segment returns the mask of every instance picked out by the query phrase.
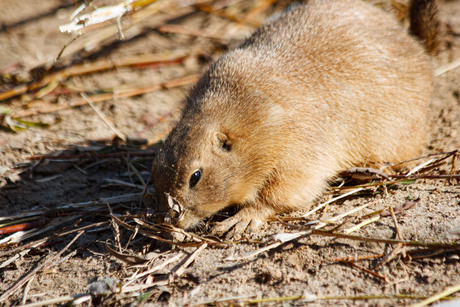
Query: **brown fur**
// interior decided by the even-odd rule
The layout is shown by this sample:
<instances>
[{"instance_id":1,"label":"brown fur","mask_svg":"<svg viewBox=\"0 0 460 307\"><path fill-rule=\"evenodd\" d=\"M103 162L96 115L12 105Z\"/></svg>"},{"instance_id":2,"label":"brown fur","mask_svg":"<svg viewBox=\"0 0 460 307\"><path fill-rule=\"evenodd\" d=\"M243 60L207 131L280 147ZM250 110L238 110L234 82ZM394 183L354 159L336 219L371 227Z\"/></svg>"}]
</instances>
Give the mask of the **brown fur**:
<instances>
[{"instance_id":1,"label":"brown fur","mask_svg":"<svg viewBox=\"0 0 460 307\"><path fill-rule=\"evenodd\" d=\"M241 47L229 52L213 64L190 93L180 121L167 138L154 164L152 174L160 209L164 211L175 202L183 211L177 222L180 227L189 228L231 204L239 204L243 208L237 214L221 223L216 229L222 233L235 225L234 231L241 232L250 223L255 226L277 212L309 208L314 200L325 190L328 181L342 170L369 162L397 162L413 158L421 154L427 130L426 117L432 89L432 72L429 58L419 43L405 32L392 16L372 6L357 0L312 0L305 5L286 13L253 34ZM189 185L190 176L198 169L202 169L202 177L192 189Z\"/></svg>"},{"instance_id":2,"label":"brown fur","mask_svg":"<svg viewBox=\"0 0 460 307\"><path fill-rule=\"evenodd\" d=\"M409 13L410 23L410 29L411 33L419 37L422 41L426 49L429 53L434 54L438 50L440 42L439 43L440 33L440 24L437 18L438 9L436 1L430 0L411 0Z\"/></svg>"}]
</instances>

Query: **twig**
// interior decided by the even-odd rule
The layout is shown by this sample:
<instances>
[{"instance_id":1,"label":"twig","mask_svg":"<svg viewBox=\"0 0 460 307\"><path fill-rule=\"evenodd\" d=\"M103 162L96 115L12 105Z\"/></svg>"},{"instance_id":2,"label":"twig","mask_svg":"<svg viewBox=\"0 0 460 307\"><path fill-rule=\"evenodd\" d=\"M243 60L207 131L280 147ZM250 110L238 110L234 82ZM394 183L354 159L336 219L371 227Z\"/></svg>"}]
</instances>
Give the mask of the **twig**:
<instances>
[{"instance_id":1,"label":"twig","mask_svg":"<svg viewBox=\"0 0 460 307\"><path fill-rule=\"evenodd\" d=\"M183 252L179 252L179 253L168 259L162 263L140 274L131 276L128 280L123 286L124 287L128 286L130 284L136 280L153 273L162 269L166 267L167 265L176 261L183 256Z\"/></svg>"},{"instance_id":2,"label":"twig","mask_svg":"<svg viewBox=\"0 0 460 307\"><path fill-rule=\"evenodd\" d=\"M356 225L352 227L345 230L344 231L345 234L348 234L353 232L367 225L375 222L379 220L381 216L375 216L375 217L368 219L367 219Z\"/></svg>"},{"instance_id":3,"label":"twig","mask_svg":"<svg viewBox=\"0 0 460 307\"><path fill-rule=\"evenodd\" d=\"M131 286L126 286L126 285L122 287L122 293L126 293L135 291L139 291L145 289L160 285L166 285L174 281L177 277L181 276L190 263L196 258L201 251L205 249L209 245L206 243L202 243L191 255L186 258L184 262L173 270L171 274L165 277L160 278L151 283L141 285Z\"/></svg>"},{"instance_id":4,"label":"twig","mask_svg":"<svg viewBox=\"0 0 460 307\"><path fill-rule=\"evenodd\" d=\"M219 41L221 41L226 38L224 33L216 33L201 29L195 29L188 27L187 27L180 25L166 24L159 27L158 30L163 33L173 33L186 35L200 37L208 38L213 39Z\"/></svg>"},{"instance_id":5,"label":"twig","mask_svg":"<svg viewBox=\"0 0 460 307\"><path fill-rule=\"evenodd\" d=\"M327 223L333 223L341 219L342 218L347 216L353 213L361 210L371 205L373 205L377 203L377 201L374 202L362 205L346 212L333 217L328 220ZM320 227L316 226L315 229L317 229Z\"/></svg>"},{"instance_id":6,"label":"twig","mask_svg":"<svg viewBox=\"0 0 460 307\"><path fill-rule=\"evenodd\" d=\"M354 262L363 260L367 260L371 259L380 258L384 255L382 254L378 254L376 255L370 255L356 256L352 256L337 258L332 259L329 261L336 262Z\"/></svg>"},{"instance_id":7,"label":"twig","mask_svg":"<svg viewBox=\"0 0 460 307\"><path fill-rule=\"evenodd\" d=\"M90 97L83 93L80 93L81 96L87 103L96 113L109 128L116 134L118 138L125 142L126 142L126 136L116 128L112 125L112 124L102 112L94 105Z\"/></svg>"},{"instance_id":8,"label":"twig","mask_svg":"<svg viewBox=\"0 0 460 307\"><path fill-rule=\"evenodd\" d=\"M75 218L74 216L70 216L68 217L64 217L55 219L51 219L50 223L49 223L43 228L33 229L26 231L19 231L15 233L0 240L0 244L9 244L21 242L25 240L45 232L55 228L59 225L66 223Z\"/></svg>"},{"instance_id":9,"label":"twig","mask_svg":"<svg viewBox=\"0 0 460 307\"><path fill-rule=\"evenodd\" d=\"M49 306L57 304L60 304L76 300L77 299L87 296L91 297L89 293L85 293L83 294L71 295L54 298L47 300L23 305L20 307L34 307Z\"/></svg>"},{"instance_id":10,"label":"twig","mask_svg":"<svg viewBox=\"0 0 460 307\"><path fill-rule=\"evenodd\" d=\"M378 243L399 244L410 246L426 247L447 248L452 248L460 246L460 242L434 242L414 241L398 240L392 239L388 239L372 238L345 234L334 232L329 232L322 230L314 230L310 233L313 235L317 235L341 238L359 241L362 241Z\"/></svg>"},{"instance_id":11,"label":"twig","mask_svg":"<svg viewBox=\"0 0 460 307\"><path fill-rule=\"evenodd\" d=\"M112 229L115 241L117 245L119 252L122 252L121 240L121 236L120 231L118 224L111 220ZM107 207L109 211L110 216L114 216L113 211L109 203L107 201L106 203Z\"/></svg>"},{"instance_id":12,"label":"twig","mask_svg":"<svg viewBox=\"0 0 460 307\"><path fill-rule=\"evenodd\" d=\"M441 299L456 292L460 291L460 284L457 284L457 285L450 287L445 290L430 297L418 303L411 306L412 307L420 307L425 306Z\"/></svg>"},{"instance_id":13,"label":"twig","mask_svg":"<svg viewBox=\"0 0 460 307\"><path fill-rule=\"evenodd\" d=\"M37 273L42 270L44 270L50 267L56 259L58 259L62 254L64 252L85 232L81 231L63 248L60 252L53 256L49 254L45 257L43 262L30 271L11 286L0 296L0 303L4 301L21 287Z\"/></svg>"},{"instance_id":14,"label":"twig","mask_svg":"<svg viewBox=\"0 0 460 307\"><path fill-rule=\"evenodd\" d=\"M233 14L229 14L228 12L224 11L215 10L211 5L205 4L197 4L198 9L204 12L216 15L217 16L225 18L233 22L235 22L248 25L255 27L260 27L260 23L252 20L245 20Z\"/></svg>"},{"instance_id":15,"label":"twig","mask_svg":"<svg viewBox=\"0 0 460 307\"><path fill-rule=\"evenodd\" d=\"M321 204L314 209L310 211L303 215L301 216L304 218L310 215L319 210L325 206L333 202L348 196L356 193L363 190L365 188L361 187L339 196L331 199Z\"/></svg>"},{"instance_id":16,"label":"twig","mask_svg":"<svg viewBox=\"0 0 460 307\"><path fill-rule=\"evenodd\" d=\"M41 219L33 221L30 222L17 224L0 228L0 235L8 234L20 231L23 231L31 229L40 227L46 224L47 220L45 219Z\"/></svg>"},{"instance_id":17,"label":"twig","mask_svg":"<svg viewBox=\"0 0 460 307\"><path fill-rule=\"evenodd\" d=\"M162 238L161 236L157 235L154 234L143 229L136 229L136 227L130 225L124 222L118 218L112 215L112 219L119 225L132 231L138 231L138 233L146 237L150 238L166 243L173 245L188 247L200 246L203 243L199 242L178 242ZM211 245L225 245L228 243L210 241L209 242L205 242Z\"/></svg>"},{"instance_id":18,"label":"twig","mask_svg":"<svg viewBox=\"0 0 460 307\"><path fill-rule=\"evenodd\" d=\"M381 267L392 260L398 255L402 253L402 256L405 257L405 247L400 243L399 243L392 249L390 253L386 255L382 261L376 266L377 269ZM394 223L397 235L396 236L398 240L404 240L397 221L393 207L390 206L389 209L393 222Z\"/></svg>"},{"instance_id":19,"label":"twig","mask_svg":"<svg viewBox=\"0 0 460 307\"><path fill-rule=\"evenodd\" d=\"M389 165L392 167L405 164L406 163L415 161L431 157L436 156L440 156L445 155L445 156L437 160L438 162L443 160L449 157L458 152L458 150L456 150L449 152L433 153L422 156L408 160L407 160L397 163Z\"/></svg>"},{"instance_id":20,"label":"twig","mask_svg":"<svg viewBox=\"0 0 460 307\"><path fill-rule=\"evenodd\" d=\"M171 276L173 279L182 275L185 271L185 270L196 258L208 245L208 243L204 242L196 250L179 266L172 271L172 275Z\"/></svg>"},{"instance_id":21,"label":"twig","mask_svg":"<svg viewBox=\"0 0 460 307\"><path fill-rule=\"evenodd\" d=\"M47 241L49 239L43 239L36 242L28 247L23 247L24 249L20 252L16 254L12 257L0 264L0 269L5 267L19 258L22 257L30 252L32 249L37 247L41 245Z\"/></svg>"},{"instance_id":22,"label":"twig","mask_svg":"<svg viewBox=\"0 0 460 307\"><path fill-rule=\"evenodd\" d=\"M91 65L85 64L71 66L68 68L52 73L46 75L41 79L30 84L22 84L4 92L0 92L0 101L43 87L54 81L61 82L70 77L94 73L122 67L139 66L150 64L165 65L169 65L180 64L189 54L182 52L174 52L176 53L148 54L135 56L131 56L119 59L101 60L91 63Z\"/></svg>"},{"instance_id":23,"label":"twig","mask_svg":"<svg viewBox=\"0 0 460 307\"><path fill-rule=\"evenodd\" d=\"M408 295L404 294L390 295L373 295L351 296L319 296L312 294L303 294L305 295L292 296L280 297L266 298L254 299L238 302L242 305L250 305L264 303L277 302L279 303L287 301L300 301L301 303L318 301L321 300L327 301L328 300L365 300L388 299L420 299L425 298L425 296L417 295ZM220 306L216 303L225 302L229 302L238 300L245 297L234 297L230 298L226 298L190 306L192 307L203 307L213 305Z\"/></svg>"},{"instance_id":24,"label":"twig","mask_svg":"<svg viewBox=\"0 0 460 307\"><path fill-rule=\"evenodd\" d=\"M253 257L262 253L269 250L276 248L281 245L287 242L312 234L312 230L308 230L295 233L283 233L272 236L277 241L273 243L255 251L246 254L242 256L238 257L230 256L224 259L232 261L241 260L248 258ZM329 222L334 222L341 218L342 218L366 207L371 204L367 204L356 208L355 208L347 212L336 217L330 219ZM317 230L327 225L328 224L324 222L320 222L320 223L314 226L313 229ZM349 193L356 192L362 189L357 189Z\"/></svg>"},{"instance_id":25,"label":"twig","mask_svg":"<svg viewBox=\"0 0 460 307\"><path fill-rule=\"evenodd\" d=\"M353 262L345 261L341 261L344 263L352 267L363 271L386 282L388 282L388 281L387 277L384 276L368 269L364 268L359 266Z\"/></svg>"},{"instance_id":26,"label":"twig","mask_svg":"<svg viewBox=\"0 0 460 307\"><path fill-rule=\"evenodd\" d=\"M410 170L405 176L405 177L409 177L413 174L427 166L432 163L436 161L437 160L433 158L420 164Z\"/></svg>"},{"instance_id":27,"label":"twig","mask_svg":"<svg viewBox=\"0 0 460 307\"><path fill-rule=\"evenodd\" d=\"M34 279L34 276L32 276L28 281L24 289L24 293L21 304L23 305L25 304L27 300L27 296L30 289L30 286Z\"/></svg>"},{"instance_id":28,"label":"twig","mask_svg":"<svg viewBox=\"0 0 460 307\"><path fill-rule=\"evenodd\" d=\"M447 72L460 66L460 58L458 58L453 61L444 65L441 66L435 69L434 74L435 77L437 77Z\"/></svg>"},{"instance_id":29,"label":"twig","mask_svg":"<svg viewBox=\"0 0 460 307\"><path fill-rule=\"evenodd\" d=\"M390 205L389 211L390 209L391 216L394 223L397 234L397 238L400 240L404 240L404 238L399 227L398 221L397 221L394 209Z\"/></svg>"},{"instance_id":30,"label":"twig","mask_svg":"<svg viewBox=\"0 0 460 307\"><path fill-rule=\"evenodd\" d=\"M90 51L103 44L116 36L119 32L116 24L111 24L103 28L99 28L95 33L88 33L75 43L67 47L65 54L65 56L69 56L82 50ZM141 10L136 11L128 15L124 15L124 19L128 21L124 25L124 33L126 37L132 38L142 33L144 27L137 25L141 22L150 18L161 10L170 5L174 5L176 1L158 1L145 7ZM157 25L152 24L148 25L153 28L164 22L164 18L158 18L156 21ZM174 16L178 17L185 14L183 10L181 10ZM138 2L151 2L151 0L139 0ZM187 11L190 12L192 8ZM174 17L168 16L168 17L172 18ZM90 30L89 28L84 30Z\"/></svg>"},{"instance_id":31,"label":"twig","mask_svg":"<svg viewBox=\"0 0 460 307\"><path fill-rule=\"evenodd\" d=\"M128 155L131 157L152 157L155 155L155 151L144 150L128 151L124 150L119 152L105 153L91 152L87 152L79 154L71 155L62 155L58 156L42 155L36 155L27 157L27 159L32 160L46 160L50 161L59 160L68 160L87 159L91 158L99 160L103 158L115 158L122 157ZM3 219L0 217L0 221Z\"/></svg>"},{"instance_id":32,"label":"twig","mask_svg":"<svg viewBox=\"0 0 460 307\"><path fill-rule=\"evenodd\" d=\"M405 202L402 206L399 206L393 209L392 207L391 210L393 210L393 214L398 214L413 207L415 205L421 200L419 199L415 199L417 200L409 200ZM383 211L379 213L381 217L384 217L392 215L391 211Z\"/></svg>"},{"instance_id":33,"label":"twig","mask_svg":"<svg viewBox=\"0 0 460 307\"><path fill-rule=\"evenodd\" d=\"M139 88L118 90L117 92L93 95L89 96L94 104L96 103L113 99L123 98L136 96L151 92L157 91L159 90L188 85L198 80L198 75L191 75L176 79L175 79L159 84ZM76 99L71 101L69 105L56 105L49 107L45 110L36 109L26 110L20 110L10 116L13 118L24 117L40 114L45 114L86 105L88 104L85 99L81 98L82 99Z\"/></svg>"}]
</instances>

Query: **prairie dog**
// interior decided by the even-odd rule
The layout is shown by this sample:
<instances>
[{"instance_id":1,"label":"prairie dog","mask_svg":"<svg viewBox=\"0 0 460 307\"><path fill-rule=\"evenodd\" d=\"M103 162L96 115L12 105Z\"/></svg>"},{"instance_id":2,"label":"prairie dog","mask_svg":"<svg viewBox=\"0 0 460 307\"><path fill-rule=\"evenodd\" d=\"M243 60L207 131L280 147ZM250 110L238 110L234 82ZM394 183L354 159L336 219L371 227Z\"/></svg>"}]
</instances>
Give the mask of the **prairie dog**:
<instances>
[{"instance_id":1,"label":"prairie dog","mask_svg":"<svg viewBox=\"0 0 460 307\"><path fill-rule=\"evenodd\" d=\"M306 4L287 12L258 30L238 48L229 52L213 63L189 94L180 121L167 138L154 161L152 176L160 211L176 210L175 224L185 229L193 227L205 218L232 204L241 205L241 211L216 226L216 233L222 233L231 229L235 234L244 231L248 225L255 228L269 217L279 212L310 208L313 202L327 188L327 182L342 170L372 162L400 162L421 155L427 132L427 114L432 92L432 70L429 57L420 43L406 32L391 15L359 0L311 0Z\"/></svg>"}]
</instances>

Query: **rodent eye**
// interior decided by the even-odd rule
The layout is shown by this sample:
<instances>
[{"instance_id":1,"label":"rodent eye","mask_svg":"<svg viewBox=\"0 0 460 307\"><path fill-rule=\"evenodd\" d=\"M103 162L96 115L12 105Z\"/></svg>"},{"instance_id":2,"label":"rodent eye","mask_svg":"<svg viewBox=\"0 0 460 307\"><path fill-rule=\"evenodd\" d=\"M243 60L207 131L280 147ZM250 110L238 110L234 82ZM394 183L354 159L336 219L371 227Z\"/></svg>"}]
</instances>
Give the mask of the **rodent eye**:
<instances>
[{"instance_id":1,"label":"rodent eye","mask_svg":"<svg viewBox=\"0 0 460 307\"><path fill-rule=\"evenodd\" d=\"M201 178L202 172L202 170L201 169L197 169L191 176L189 182L189 187L192 188L198 183Z\"/></svg>"}]
</instances>

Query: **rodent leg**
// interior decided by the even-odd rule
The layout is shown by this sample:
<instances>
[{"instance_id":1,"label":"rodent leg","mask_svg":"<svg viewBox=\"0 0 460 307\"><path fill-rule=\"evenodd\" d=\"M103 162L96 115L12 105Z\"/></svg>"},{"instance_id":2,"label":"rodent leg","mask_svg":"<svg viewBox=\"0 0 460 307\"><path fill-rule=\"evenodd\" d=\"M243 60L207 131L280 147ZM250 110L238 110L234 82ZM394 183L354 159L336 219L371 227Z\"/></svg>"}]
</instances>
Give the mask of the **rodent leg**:
<instances>
[{"instance_id":1,"label":"rodent leg","mask_svg":"<svg viewBox=\"0 0 460 307\"><path fill-rule=\"evenodd\" d=\"M212 232L217 235L222 236L227 233L227 237L240 237L245 231L249 232L257 230L266 220L266 219L275 214L275 211L271 208L265 205L259 204L260 205L251 204L244 207L238 212L233 216L217 224L214 228Z\"/></svg>"}]
</instances>

